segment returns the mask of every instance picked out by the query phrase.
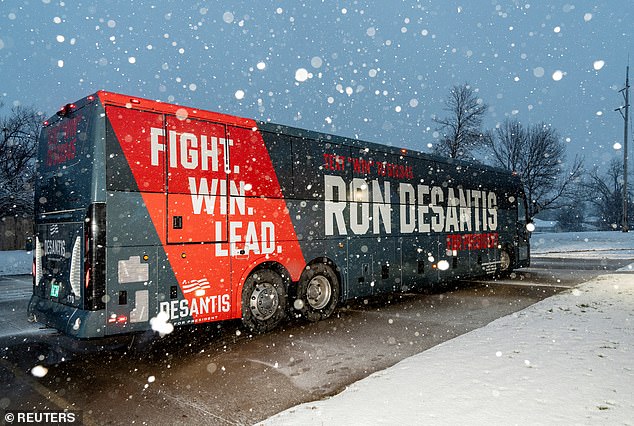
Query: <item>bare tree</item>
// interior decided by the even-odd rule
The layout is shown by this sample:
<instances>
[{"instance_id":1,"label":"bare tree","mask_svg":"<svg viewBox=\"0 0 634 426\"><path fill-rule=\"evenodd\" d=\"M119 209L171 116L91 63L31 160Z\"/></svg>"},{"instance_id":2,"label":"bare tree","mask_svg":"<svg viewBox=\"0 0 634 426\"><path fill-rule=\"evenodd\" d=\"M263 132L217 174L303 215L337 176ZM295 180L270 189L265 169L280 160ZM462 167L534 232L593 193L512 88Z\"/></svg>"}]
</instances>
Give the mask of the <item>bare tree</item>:
<instances>
[{"instance_id":1,"label":"bare tree","mask_svg":"<svg viewBox=\"0 0 634 426\"><path fill-rule=\"evenodd\" d=\"M33 194L34 162L37 144L37 137L41 128L41 116L32 108L21 107L17 106L11 109L8 115L0 114L0 216L23 214L31 214L33 210Z\"/></svg>"},{"instance_id":2,"label":"bare tree","mask_svg":"<svg viewBox=\"0 0 634 426\"><path fill-rule=\"evenodd\" d=\"M618 229L622 223L623 209L623 160L614 158L610 163L607 169L602 175L599 171L599 167L595 167L592 171L588 173L586 181L584 185L588 199L595 208L601 223L605 229L611 230ZM628 202L630 197L628 187Z\"/></svg>"},{"instance_id":3,"label":"bare tree","mask_svg":"<svg viewBox=\"0 0 634 426\"><path fill-rule=\"evenodd\" d=\"M522 163L525 158L525 152L529 144L528 137L528 132L518 120L506 120L495 128L491 148L498 165L507 170L515 172L523 168Z\"/></svg>"},{"instance_id":4,"label":"bare tree","mask_svg":"<svg viewBox=\"0 0 634 426\"><path fill-rule=\"evenodd\" d=\"M489 106L481 100L470 85L466 83L459 86L454 86L445 102L445 110L449 114L444 118L434 118L434 122L438 124L442 135L440 140L434 148L435 153L453 158L470 159L473 150L487 144L490 139L486 133L482 132L481 127L484 116Z\"/></svg>"},{"instance_id":5,"label":"bare tree","mask_svg":"<svg viewBox=\"0 0 634 426\"><path fill-rule=\"evenodd\" d=\"M503 124L499 125L494 132L491 145L494 160L499 166L515 173L520 177L529 203L529 216L533 218L538 212L548 209L559 207L563 201L572 197L583 170L582 158L576 157L569 169L564 171L565 151L565 146L554 129L542 123L525 128L518 120L506 120Z\"/></svg>"},{"instance_id":6,"label":"bare tree","mask_svg":"<svg viewBox=\"0 0 634 426\"><path fill-rule=\"evenodd\" d=\"M584 222L587 220L587 215L588 207L585 195L583 190L579 190L571 197L570 202L563 205L558 209L555 217L558 223L559 228L563 231L568 232L582 231Z\"/></svg>"}]
</instances>

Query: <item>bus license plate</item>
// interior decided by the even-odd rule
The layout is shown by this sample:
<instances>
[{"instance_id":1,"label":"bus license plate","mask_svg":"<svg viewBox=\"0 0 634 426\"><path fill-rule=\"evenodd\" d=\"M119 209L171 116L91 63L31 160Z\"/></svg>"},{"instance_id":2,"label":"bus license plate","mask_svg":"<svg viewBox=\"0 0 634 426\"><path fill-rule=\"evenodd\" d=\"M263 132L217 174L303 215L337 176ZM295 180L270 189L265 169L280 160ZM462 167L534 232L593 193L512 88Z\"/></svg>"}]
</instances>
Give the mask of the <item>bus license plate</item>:
<instances>
[{"instance_id":1,"label":"bus license plate","mask_svg":"<svg viewBox=\"0 0 634 426\"><path fill-rule=\"evenodd\" d=\"M59 295L59 287L61 287L57 284L52 284L50 292L50 296L53 297L58 297Z\"/></svg>"}]
</instances>

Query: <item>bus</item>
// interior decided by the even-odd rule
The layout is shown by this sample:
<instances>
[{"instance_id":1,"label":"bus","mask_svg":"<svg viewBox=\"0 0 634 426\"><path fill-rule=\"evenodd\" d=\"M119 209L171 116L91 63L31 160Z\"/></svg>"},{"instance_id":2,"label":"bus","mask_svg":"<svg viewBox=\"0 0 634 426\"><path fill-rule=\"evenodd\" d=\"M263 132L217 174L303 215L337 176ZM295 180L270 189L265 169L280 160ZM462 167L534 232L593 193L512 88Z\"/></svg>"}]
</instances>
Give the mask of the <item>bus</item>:
<instances>
[{"instance_id":1,"label":"bus","mask_svg":"<svg viewBox=\"0 0 634 426\"><path fill-rule=\"evenodd\" d=\"M379 144L104 91L66 105L45 123L39 139L35 191L35 243L33 269L33 294L28 307L30 318L80 340L155 330L161 322L168 327L240 319L251 332L268 332L293 313L314 322L328 318L343 301L386 293L412 291L453 280L508 274L530 263L525 197L518 177L504 170Z\"/></svg>"}]
</instances>

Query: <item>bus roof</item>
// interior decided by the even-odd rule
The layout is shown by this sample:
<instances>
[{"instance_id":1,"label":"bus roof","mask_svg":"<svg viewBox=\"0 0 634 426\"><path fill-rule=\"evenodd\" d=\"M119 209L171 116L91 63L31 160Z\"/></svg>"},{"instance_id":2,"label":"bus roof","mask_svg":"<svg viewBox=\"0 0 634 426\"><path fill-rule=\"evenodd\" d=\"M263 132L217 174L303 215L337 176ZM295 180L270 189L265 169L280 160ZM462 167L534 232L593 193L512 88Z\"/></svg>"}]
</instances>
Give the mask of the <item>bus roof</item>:
<instances>
[{"instance_id":1,"label":"bus roof","mask_svg":"<svg viewBox=\"0 0 634 426\"><path fill-rule=\"evenodd\" d=\"M241 127L254 128L258 125L255 120L194 108L157 101L134 96L119 94L102 90L97 92L96 94L104 105L112 105L119 106L160 113L168 114L186 118L196 118L225 123Z\"/></svg>"},{"instance_id":2,"label":"bus roof","mask_svg":"<svg viewBox=\"0 0 634 426\"><path fill-rule=\"evenodd\" d=\"M203 119L251 129L258 128L264 131L332 143L338 145L346 145L362 149L366 148L399 156L424 159L431 161L468 168L476 168L509 176L510 172L504 169L483 164L460 160L403 148L340 136L316 131L307 130L290 126L246 118L179 105L101 90L95 94L104 105L113 105L141 110L174 115L180 117ZM513 173L513 178L520 179Z\"/></svg>"},{"instance_id":3,"label":"bus roof","mask_svg":"<svg viewBox=\"0 0 634 426\"><path fill-rule=\"evenodd\" d=\"M404 157L423 159L443 164L461 166L467 168L476 168L505 175L510 175L510 171L497 167L491 166L476 162L470 162L465 160L461 160L404 148L340 136L288 126L268 122L258 121L258 126L261 130L273 133L283 134L303 138L322 141L339 145L346 145L361 149L367 148L371 150Z\"/></svg>"}]
</instances>

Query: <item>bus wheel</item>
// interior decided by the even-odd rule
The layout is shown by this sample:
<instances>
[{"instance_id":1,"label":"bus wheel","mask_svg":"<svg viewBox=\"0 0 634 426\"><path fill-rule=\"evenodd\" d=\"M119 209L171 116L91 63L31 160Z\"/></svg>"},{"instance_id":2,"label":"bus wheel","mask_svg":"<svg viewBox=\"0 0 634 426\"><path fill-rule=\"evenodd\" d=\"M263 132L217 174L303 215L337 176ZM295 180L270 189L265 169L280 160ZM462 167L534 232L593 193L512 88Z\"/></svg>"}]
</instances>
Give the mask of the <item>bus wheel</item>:
<instances>
[{"instance_id":1,"label":"bus wheel","mask_svg":"<svg viewBox=\"0 0 634 426\"><path fill-rule=\"evenodd\" d=\"M286 308L287 298L285 282L279 274L274 271L267 269L264 269L253 272L246 280L242 291L242 320L244 325L251 331L257 333L264 333L270 331L278 326L284 319L286 315Z\"/></svg>"},{"instance_id":2,"label":"bus wheel","mask_svg":"<svg viewBox=\"0 0 634 426\"><path fill-rule=\"evenodd\" d=\"M297 291L297 297L294 306L304 317L313 322L328 318L334 311L337 305L339 297L339 284L338 279L331 267L323 263L317 263L309 266L302 275L298 284Z\"/></svg>"},{"instance_id":3,"label":"bus wheel","mask_svg":"<svg viewBox=\"0 0 634 426\"><path fill-rule=\"evenodd\" d=\"M498 275L501 277L505 277L511 274L511 270L512 258L508 248L505 248L500 251L500 260L499 271Z\"/></svg>"}]
</instances>

